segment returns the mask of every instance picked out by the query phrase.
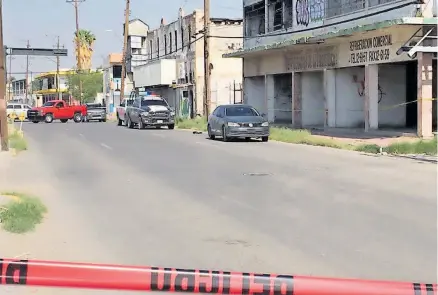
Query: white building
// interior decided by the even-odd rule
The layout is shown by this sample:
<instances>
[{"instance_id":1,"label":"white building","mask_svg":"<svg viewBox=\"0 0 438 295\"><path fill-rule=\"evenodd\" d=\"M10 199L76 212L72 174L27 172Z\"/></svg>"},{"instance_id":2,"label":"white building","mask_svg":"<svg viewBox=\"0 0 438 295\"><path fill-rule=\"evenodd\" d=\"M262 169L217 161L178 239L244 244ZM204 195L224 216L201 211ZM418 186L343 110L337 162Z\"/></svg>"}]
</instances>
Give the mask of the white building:
<instances>
[{"instance_id":1,"label":"white building","mask_svg":"<svg viewBox=\"0 0 438 295\"><path fill-rule=\"evenodd\" d=\"M134 19L129 21L128 32L128 41L126 51L126 62L125 91L125 97L129 96L129 95L134 88L133 71L133 67L144 64L147 60L146 55L145 45L146 39L149 29L149 27L146 23L139 19ZM124 31L124 24L123 26L123 33Z\"/></svg>"},{"instance_id":2,"label":"white building","mask_svg":"<svg viewBox=\"0 0 438 295\"><path fill-rule=\"evenodd\" d=\"M436 62L437 42L429 36L436 36L436 1L419 2L406 0L244 0L244 49L225 56L244 58L244 100L267 114L270 121L289 124L297 128L323 127L379 129L384 128L418 128L418 135L427 137L432 136L432 121L436 122L436 99L433 103L431 98L436 97ZM416 52L412 59L406 52L411 50ZM421 37L430 34L420 43Z\"/></svg>"},{"instance_id":3,"label":"white building","mask_svg":"<svg viewBox=\"0 0 438 295\"><path fill-rule=\"evenodd\" d=\"M121 78L122 74L122 53L110 53L104 62L103 69L103 94L107 108L107 113L113 113L116 111L116 107L120 104ZM125 88L128 88L129 84L128 78L125 81Z\"/></svg>"},{"instance_id":4,"label":"white building","mask_svg":"<svg viewBox=\"0 0 438 295\"><path fill-rule=\"evenodd\" d=\"M138 52L142 55L142 65L133 66L133 73L135 88L143 88L157 93L166 98L170 105L174 107L180 116L192 116L203 113L204 65L203 34L203 11L197 10L186 16L180 8L178 19L168 24L162 19L160 27L149 31L146 38L141 39L141 48ZM240 86L242 82L242 59L229 59L223 58L223 54L230 53L242 47L242 20L243 19L211 18L210 58L211 62L211 103L210 110L214 109L216 105L232 103L241 101L241 96Z\"/></svg>"}]
</instances>

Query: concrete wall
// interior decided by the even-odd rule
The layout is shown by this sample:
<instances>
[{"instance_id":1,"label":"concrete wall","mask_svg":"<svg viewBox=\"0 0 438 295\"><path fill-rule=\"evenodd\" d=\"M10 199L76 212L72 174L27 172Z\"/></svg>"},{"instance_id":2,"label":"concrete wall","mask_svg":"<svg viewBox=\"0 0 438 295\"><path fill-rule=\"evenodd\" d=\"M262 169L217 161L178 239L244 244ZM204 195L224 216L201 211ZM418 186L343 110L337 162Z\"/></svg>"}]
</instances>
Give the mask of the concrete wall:
<instances>
[{"instance_id":1,"label":"concrete wall","mask_svg":"<svg viewBox=\"0 0 438 295\"><path fill-rule=\"evenodd\" d=\"M335 71L335 90L336 94L335 111L336 116L334 125L330 124L330 127L351 127L355 128L364 126L364 67L353 67L349 68L339 69ZM379 127L404 127L406 123L406 107L404 104L406 101L406 67L402 64L394 64L392 65L383 65L379 66L378 82L379 86L379 94L378 115ZM303 105L306 101L303 97Z\"/></svg>"},{"instance_id":2,"label":"concrete wall","mask_svg":"<svg viewBox=\"0 0 438 295\"><path fill-rule=\"evenodd\" d=\"M267 114L267 106L265 98L266 91L265 90L265 76L258 76L256 77L249 77L245 78L244 83L244 90L245 88L244 97L244 103L249 104L256 108L259 112Z\"/></svg>"},{"instance_id":3,"label":"concrete wall","mask_svg":"<svg viewBox=\"0 0 438 295\"><path fill-rule=\"evenodd\" d=\"M337 69L335 83L336 91L336 126L332 127L352 127L356 128L364 126L364 101L359 92L362 93L361 86L354 82L353 79L357 81L364 81L364 68L360 67L351 67L353 68Z\"/></svg>"},{"instance_id":4,"label":"concrete wall","mask_svg":"<svg viewBox=\"0 0 438 295\"><path fill-rule=\"evenodd\" d=\"M237 59L223 58L222 55L243 48L242 39L229 38L212 38L210 42L211 56L210 60L212 65L211 76L211 84L212 92L211 96L212 105L211 110L213 110L217 105L233 103L233 97L234 93L233 86L234 83L241 84L243 75L242 66L242 59L238 58ZM242 36L242 26L241 22L235 24L213 23L211 27L211 36ZM200 58L199 64L201 64L202 72L199 73L198 77L204 77L203 68L203 58Z\"/></svg>"},{"instance_id":5,"label":"concrete wall","mask_svg":"<svg viewBox=\"0 0 438 295\"><path fill-rule=\"evenodd\" d=\"M274 75L273 84L274 82L274 102L273 106L274 110L274 117L273 122L277 123L286 124L292 124L292 74L280 74L278 75Z\"/></svg>"},{"instance_id":6,"label":"concrete wall","mask_svg":"<svg viewBox=\"0 0 438 295\"><path fill-rule=\"evenodd\" d=\"M320 126L324 126L325 114L325 107L323 83L323 72L307 72L302 74L301 84L302 94L302 123L303 127Z\"/></svg>"},{"instance_id":7,"label":"concrete wall","mask_svg":"<svg viewBox=\"0 0 438 295\"><path fill-rule=\"evenodd\" d=\"M406 101L406 66L401 64L401 65L394 64L392 65L383 65L379 66L379 93L381 100L379 104L379 127L404 127L406 123L406 105L404 104Z\"/></svg>"},{"instance_id":8,"label":"concrete wall","mask_svg":"<svg viewBox=\"0 0 438 295\"><path fill-rule=\"evenodd\" d=\"M128 29L128 35L137 36L146 36L149 28L146 24L141 21L137 19L136 20L132 20L129 24Z\"/></svg>"},{"instance_id":9,"label":"concrete wall","mask_svg":"<svg viewBox=\"0 0 438 295\"><path fill-rule=\"evenodd\" d=\"M138 66L134 68L134 75L136 78L136 87L147 87L157 85L171 85L173 80L174 82L177 76L176 73L176 64L175 60L169 59L161 59L152 61L145 65Z\"/></svg>"},{"instance_id":10,"label":"concrete wall","mask_svg":"<svg viewBox=\"0 0 438 295\"><path fill-rule=\"evenodd\" d=\"M149 30L143 50L147 53L147 58L146 65L141 67L148 67L159 59L177 59L177 76L175 80L179 84L186 84L186 76L189 84L193 84L196 108L197 114L202 114L203 110L204 72L204 56L202 35L199 34L193 37L196 33L203 29L203 12L200 10L196 10L192 13L186 16L181 10L179 19L166 25L165 19L159 28L153 30ZM242 83L242 59L227 59L222 57L222 55L236 50L242 48L242 39L230 38L211 38L210 49L211 63L213 66L211 73L211 79L212 95L211 99L212 105L209 109L213 109L217 105L227 103L233 100L233 91L232 86L235 81L238 84ZM215 36L242 36L242 22L218 22L213 19L211 26L211 35ZM136 83L136 87L144 86L146 78L134 78L142 83ZM168 66L167 70L172 72L176 70ZM148 85L155 84L152 80ZM175 41L175 32L176 31L177 38Z\"/></svg>"},{"instance_id":11,"label":"concrete wall","mask_svg":"<svg viewBox=\"0 0 438 295\"><path fill-rule=\"evenodd\" d=\"M266 51L256 55L245 57L244 68L244 76L246 77L263 75L268 74L289 73L294 70L299 71L323 70L325 68L336 68L349 67L370 64L374 64L391 63L412 60L406 53L397 56L397 50L418 30L417 26L402 25L381 30L377 30L361 33L357 33L350 37L336 38L327 40L328 45L294 45L287 49ZM351 50L351 46L356 42L366 39L371 39L382 36L391 36L391 41L392 45L360 50ZM359 58L377 50L382 50L388 54L372 62L370 58L364 59ZM332 67L318 67L318 64L324 64L324 54L331 53L335 61Z\"/></svg>"},{"instance_id":12,"label":"concrete wall","mask_svg":"<svg viewBox=\"0 0 438 295\"><path fill-rule=\"evenodd\" d=\"M262 34L245 40L244 47L246 49L257 47L262 47L270 44L282 42L286 40L294 39L307 38L323 34L329 32L360 25L371 24L391 19L415 16L417 6L410 0L392 1L386 1L380 5L380 1L372 0L355 1L349 0L338 1L334 0L322 0L318 1L314 0L305 1L299 0L292 0L291 22L285 23L280 30L272 30L268 28L273 22L274 13L269 13L272 7L268 5L268 0L263 0L266 4L267 9L265 13L266 34ZM423 5L421 9L426 10L432 14L433 6L433 1L429 1L430 5ZM243 0L243 7L251 5L260 1L248 0ZM299 11L307 11L307 15L300 15ZM284 34L288 32L295 32L295 34ZM375 14L383 10L387 12Z\"/></svg>"}]
</instances>

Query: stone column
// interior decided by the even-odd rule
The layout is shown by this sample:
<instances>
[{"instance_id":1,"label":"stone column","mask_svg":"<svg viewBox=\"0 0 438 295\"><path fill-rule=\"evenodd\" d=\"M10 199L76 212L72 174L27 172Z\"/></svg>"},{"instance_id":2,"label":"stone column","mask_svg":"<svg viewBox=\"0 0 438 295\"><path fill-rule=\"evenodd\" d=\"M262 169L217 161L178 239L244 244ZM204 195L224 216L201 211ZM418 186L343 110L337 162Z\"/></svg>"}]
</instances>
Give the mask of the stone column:
<instances>
[{"instance_id":1,"label":"stone column","mask_svg":"<svg viewBox=\"0 0 438 295\"><path fill-rule=\"evenodd\" d=\"M329 69L331 70L326 69L324 72L324 88L325 110L325 116L326 114L325 123L325 127L336 127L336 69Z\"/></svg>"},{"instance_id":2,"label":"stone column","mask_svg":"<svg viewBox=\"0 0 438 295\"><path fill-rule=\"evenodd\" d=\"M433 137L432 128L432 69L433 53L423 53L419 52L417 55L418 66L417 75L417 107L418 114L417 119L417 133L419 137L428 138Z\"/></svg>"},{"instance_id":3,"label":"stone column","mask_svg":"<svg viewBox=\"0 0 438 295\"><path fill-rule=\"evenodd\" d=\"M379 97L378 84L378 65L365 65L365 95L364 99L365 125L365 131L374 130L378 129L378 118L379 108L378 101Z\"/></svg>"},{"instance_id":4,"label":"stone column","mask_svg":"<svg viewBox=\"0 0 438 295\"><path fill-rule=\"evenodd\" d=\"M267 113L267 118L269 122L274 122L275 120L275 113L274 115L275 109L274 111L275 100L274 96L275 96L274 75L266 75L265 78L266 103Z\"/></svg>"},{"instance_id":5,"label":"stone column","mask_svg":"<svg viewBox=\"0 0 438 295\"><path fill-rule=\"evenodd\" d=\"M302 87L301 82L302 74L298 72L292 72L292 120L293 118L292 124L294 128L302 128Z\"/></svg>"}]
</instances>

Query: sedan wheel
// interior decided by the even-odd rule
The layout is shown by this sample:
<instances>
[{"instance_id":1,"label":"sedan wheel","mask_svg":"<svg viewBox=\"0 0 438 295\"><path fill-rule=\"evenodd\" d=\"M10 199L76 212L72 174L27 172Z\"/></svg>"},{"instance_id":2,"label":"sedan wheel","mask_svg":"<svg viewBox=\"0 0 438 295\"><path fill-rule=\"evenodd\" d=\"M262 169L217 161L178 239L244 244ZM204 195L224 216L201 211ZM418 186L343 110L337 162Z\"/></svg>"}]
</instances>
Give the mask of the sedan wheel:
<instances>
[{"instance_id":1,"label":"sedan wheel","mask_svg":"<svg viewBox=\"0 0 438 295\"><path fill-rule=\"evenodd\" d=\"M208 137L212 140L216 139L215 138L215 136L216 135L212 134L211 127L209 124L207 129L208 135Z\"/></svg>"},{"instance_id":2,"label":"sedan wheel","mask_svg":"<svg viewBox=\"0 0 438 295\"><path fill-rule=\"evenodd\" d=\"M222 129L222 137L224 142L230 141L229 140L229 138L227 136L225 126L223 126Z\"/></svg>"}]
</instances>

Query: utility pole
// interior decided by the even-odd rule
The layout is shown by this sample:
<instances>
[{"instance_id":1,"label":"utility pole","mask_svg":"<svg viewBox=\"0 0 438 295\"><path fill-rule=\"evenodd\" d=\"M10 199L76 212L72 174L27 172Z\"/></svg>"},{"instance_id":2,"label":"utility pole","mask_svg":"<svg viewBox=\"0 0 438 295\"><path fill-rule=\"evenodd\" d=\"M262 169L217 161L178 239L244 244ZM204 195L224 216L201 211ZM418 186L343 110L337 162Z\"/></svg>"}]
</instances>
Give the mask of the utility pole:
<instances>
[{"instance_id":1,"label":"utility pole","mask_svg":"<svg viewBox=\"0 0 438 295\"><path fill-rule=\"evenodd\" d=\"M0 139L1 151L9 151L8 134L7 118L6 105L6 84L5 67L6 63L5 56L6 58L5 50L3 42L3 22L2 5L4 1L0 0Z\"/></svg>"},{"instance_id":2,"label":"utility pole","mask_svg":"<svg viewBox=\"0 0 438 295\"><path fill-rule=\"evenodd\" d=\"M124 16L125 16L124 29L124 38L122 56L122 68L121 81L120 94L120 98L119 96L120 103L122 102L124 98L125 88L125 77L127 74L126 64L127 60L128 39L129 29L129 18L130 4L130 0L126 0L126 6Z\"/></svg>"},{"instance_id":3,"label":"utility pole","mask_svg":"<svg viewBox=\"0 0 438 295\"><path fill-rule=\"evenodd\" d=\"M25 102L27 105L28 101L28 97L29 75L29 55L26 55L26 71L25 88ZM30 48L30 44L28 39L27 44L27 48Z\"/></svg>"},{"instance_id":4,"label":"utility pole","mask_svg":"<svg viewBox=\"0 0 438 295\"><path fill-rule=\"evenodd\" d=\"M83 86L81 76L82 70L82 66L80 58L81 54L80 55L81 50L81 46L79 37L79 14L78 10L79 4L80 2L84 2L86 0L67 0L67 3L73 3L74 5L75 13L76 33L76 42L77 62L77 72L79 80L79 85L80 101L82 104L83 98L82 100L82 95L83 89L82 91Z\"/></svg>"},{"instance_id":5,"label":"utility pole","mask_svg":"<svg viewBox=\"0 0 438 295\"><path fill-rule=\"evenodd\" d=\"M58 55L56 58L57 66L56 73L57 71L56 78L56 90L58 95L58 99L61 100L62 100L62 94L60 90L60 58ZM57 44L56 48L59 49L60 49L60 38L61 37L57 36Z\"/></svg>"},{"instance_id":6,"label":"utility pole","mask_svg":"<svg viewBox=\"0 0 438 295\"><path fill-rule=\"evenodd\" d=\"M210 112L211 92L211 88L210 65L210 34L210 0L204 0L204 116L209 116Z\"/></svg>"}]
</instances>

